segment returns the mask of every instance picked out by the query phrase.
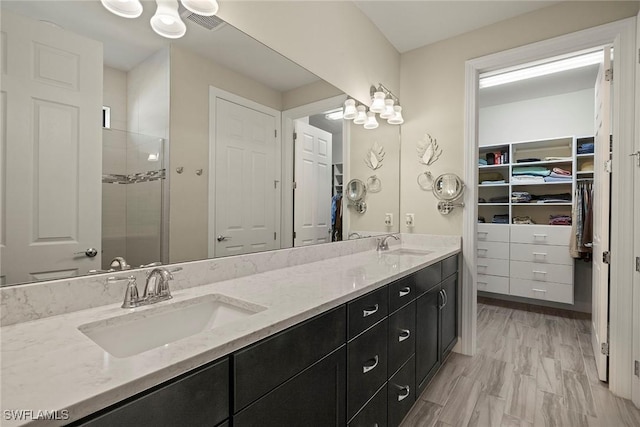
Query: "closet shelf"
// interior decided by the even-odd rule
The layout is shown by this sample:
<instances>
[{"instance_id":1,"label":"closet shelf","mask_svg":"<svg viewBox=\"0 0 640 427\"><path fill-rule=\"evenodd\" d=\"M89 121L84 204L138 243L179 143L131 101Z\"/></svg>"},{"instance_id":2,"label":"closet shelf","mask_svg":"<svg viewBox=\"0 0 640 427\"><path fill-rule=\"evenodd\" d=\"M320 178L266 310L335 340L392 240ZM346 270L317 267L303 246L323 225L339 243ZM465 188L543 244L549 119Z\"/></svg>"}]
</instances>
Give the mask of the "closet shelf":
<instances>
[{"instance_id":1,"label":"closet shelf","mask_svg":"<svg viewBox=\"0 0 640 427\"><path fill-rule=\"evenodd\" d=\"M572 202L562 202L544 203L531 202L527 203L512 203L512 206L525 206L529 207L536 206L572 206Z\"/></svg>"},{"instance_id":2,"label":"closet shelf","mask_svg":"<svg viewBox=\"0 0 640 427\"><path fill-rule=\"evenodd\" d=\"M509 203L478 203L478 206L509 206Z\"/></svg>"},{"instance_id":3,"label":"closet shelf","mask_svg":"<svg viewBox=\"0 0 640 427\"><path fill-rule=\"evenodd\" d=\"M544 161L526 162L514 163L511 165L515 167L538 166L552 165L563 164L570 164L572 163L572 159L570 158L566 160L554 160Z\"/></svg>"},{"instance_id":4,"label":"closet shelf","mask_svg":"<svg viewBox=\"0 0 640 427\"><path fill-rule=\"evenodd\" d=\"M488 169L501 168L505 168L509 167L510 164L500 164L498 165L479 165L478 168L481 169Z\"/></svg>"},{"instance_id":5,"label":"closet shelf","mask_svg":"<svg viewBox=\"0 0 640 427\"><path fill-rule=\"evenodd\" d=\"M594 157L594 153L586 153L584 154L577 154L576 157L579 158L585 158Z\"/></svg>"},{"instance_id":6,"label":"closet shelf","mask_svg":"<svg viewBox=\"0 0 640 427\"><path fill-rule=\"evenodd\" d=\"M497 184L478 184L478 187L508 187L509 185L509 183L501 183Z\"/></svg>"},{"instance_id":7,"label":"closet shelf","mask_svg":"<svg viewBox=\"0 0 640 427\"><path fill-rule=\"evenodd\" d=\"M521 183L511 183L511 185L515 187L516 186L520 187L521 186L536 186L557 185L567 185L571 186L573 182L573 180L565 182L541 182Z\"/></svg>"}]
</instances>

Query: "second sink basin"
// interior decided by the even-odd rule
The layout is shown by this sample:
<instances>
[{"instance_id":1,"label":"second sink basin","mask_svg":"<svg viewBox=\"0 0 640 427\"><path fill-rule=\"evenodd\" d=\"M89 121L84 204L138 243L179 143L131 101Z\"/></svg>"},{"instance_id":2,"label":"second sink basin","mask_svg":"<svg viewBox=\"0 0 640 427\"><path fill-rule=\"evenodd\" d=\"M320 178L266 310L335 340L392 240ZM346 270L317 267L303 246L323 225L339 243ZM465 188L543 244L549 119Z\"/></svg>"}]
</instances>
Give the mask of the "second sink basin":
<instances>
[{"instance_id":1,"label":"second sink basin","mask_svg":"<svg viewBox=\"0 0 640 427\"><path fill-rule=\"evenodd\" d=\"M154 348L162 346L207 330L213 329L237 320L245 318L266 309L265 307L219 294L211 294L187 300L166 304L140 311L82 325L78 329L114 357L122 358L132 356Z\"/></svg>"},{"instance_id":2,"label":"second sink basin","mask_svg":"<svg viewBox=\"0 0 640 427\"><path fill-rule=\"evenodd\" d=\"M414 249L404 248L400 248L388 252L389 254L400 255L421 256L425 256L429 254L433 253L433 251Z\"/></svg>"}]
</instances>

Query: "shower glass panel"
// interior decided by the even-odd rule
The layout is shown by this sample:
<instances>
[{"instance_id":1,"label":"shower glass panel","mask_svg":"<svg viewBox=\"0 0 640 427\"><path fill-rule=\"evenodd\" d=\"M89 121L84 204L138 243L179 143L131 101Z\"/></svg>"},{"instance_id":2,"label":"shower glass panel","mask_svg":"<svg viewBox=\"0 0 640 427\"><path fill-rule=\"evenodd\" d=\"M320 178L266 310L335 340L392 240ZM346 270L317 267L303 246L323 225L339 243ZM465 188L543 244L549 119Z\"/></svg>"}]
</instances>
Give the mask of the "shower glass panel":
<instances>
[{"instance_id":1,"label":"shower glass panel","mask_svg":"<svg viewBox=\"0 0 640 427\"><path fill-rule=\"evenodd\" d=\"M102 269L108 269L111 260L118 255L124 257L131 266L136 267L161 260L162 247L162 227L163 187L165 179L164 158L164 139L113 129L103 129L102 215Z\"/></svg>"}]
</instances>

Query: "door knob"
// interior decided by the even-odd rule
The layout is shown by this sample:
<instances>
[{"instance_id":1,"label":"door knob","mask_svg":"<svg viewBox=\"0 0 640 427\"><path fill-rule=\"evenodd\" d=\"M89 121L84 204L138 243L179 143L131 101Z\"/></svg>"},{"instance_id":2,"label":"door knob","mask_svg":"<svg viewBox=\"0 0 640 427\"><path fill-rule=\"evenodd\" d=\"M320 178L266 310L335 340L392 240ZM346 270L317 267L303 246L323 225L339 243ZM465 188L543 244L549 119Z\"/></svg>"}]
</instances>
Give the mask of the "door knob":
<instances>
[{"instance_id":1,"label":"door knob","mask_svg":"<svg viewBox=\"0 0 640 427\"><path fill-rule=\"evenodd\" d=\"M220 242L224 241L232 239L230 238L232 237L219 235L217 237L217 241Z\"/></svg>"},{"instance_id":2,"label":"door knob","mask_svg":"<svg viewBox=\"0 0 640 427\"><path fill-rule=\"evenodd\" d=\"M76 255L84 255L87 257L91 258L95 257L98 253L97 249L93 248L89 248L83 252L77 252L73 254Z\"/></svg>"}]
</instances>

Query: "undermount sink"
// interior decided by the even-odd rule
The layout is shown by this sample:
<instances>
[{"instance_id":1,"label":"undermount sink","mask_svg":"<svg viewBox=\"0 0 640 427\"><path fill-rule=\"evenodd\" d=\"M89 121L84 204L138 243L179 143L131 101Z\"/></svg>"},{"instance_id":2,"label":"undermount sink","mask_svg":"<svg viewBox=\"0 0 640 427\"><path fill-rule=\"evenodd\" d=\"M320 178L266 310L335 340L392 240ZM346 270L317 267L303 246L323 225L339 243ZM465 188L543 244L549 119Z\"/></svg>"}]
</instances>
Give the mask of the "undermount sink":
<instances>
[{"instance_id":1,"label":"undermount sink","mask_svg":"<svg viewBox=\"0 0 640 427\"><path fill-rule=\"evenodd\" d=\"M265 307L219 294L211 294L187 300L166 304L79 326L79 330L114 357L123 358L135 355L154 348L160 347L207 330L211 330L240 319L246 318L256 313L267 309Z\"/></svg>"},{"instance_id":2,"label":"undermount sink","mask_svg":"<svg viewBox=\"0 0 640 427\"><path fill-rule=\"evenodd\" d=\"M415 249L403 248L399 248L401 249L397 249L387 252L390 254L399 255L420 256L425 256L432 253L434 252L432 251Z\"/></svg>"}]
</instances>

